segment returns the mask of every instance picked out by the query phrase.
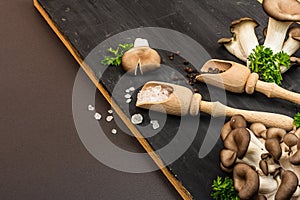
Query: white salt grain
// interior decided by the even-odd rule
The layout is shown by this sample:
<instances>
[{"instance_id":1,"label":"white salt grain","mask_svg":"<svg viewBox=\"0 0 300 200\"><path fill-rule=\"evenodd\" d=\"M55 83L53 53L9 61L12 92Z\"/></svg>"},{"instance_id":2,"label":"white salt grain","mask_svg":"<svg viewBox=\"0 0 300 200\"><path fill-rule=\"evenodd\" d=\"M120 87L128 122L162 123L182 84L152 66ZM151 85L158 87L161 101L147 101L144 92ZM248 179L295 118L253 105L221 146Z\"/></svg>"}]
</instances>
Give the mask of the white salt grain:
<instances>
[{"instance_id":1,"label":"white salt grain","mask_svg":"<svg viewBox=\"0 0 300 200\"><path fill-rule=\"evenodd\" d=\"M142 123L143 119L143 116L140 114L134 114L131 118L131 122L136 125Z\"/></svg>"},{"instance_id":2,"label":"white salt grain","mask_svg":"<svg viewBox=\"0 0 300 200\"><path fill-rule=\"evenodd\" d=\"M106 119L107 122L111 122L113 118L113 116L107 116Z\"/></svg>"},{"instance_id":3,"label":"white salt grain","mask_svg":"<svg viewBox=\"0 0 300 200\"><path fill-rule=\"evenodd\" d=\"M100 120L102 118L101 114L100 114L96 112L94 115L94 117L96 120Z\"/></svg>"},{"instance_id":4,"label":"white salt grain","mask_svg":"<svg viewBox=\"0 0 300 200\"><path fill-rule=\"evenodd\" d=\"M94 111L95 109L95 107L91 105L88 105L88 110L90 111Z\"/></svg>"},{"instance_id":5,"label":"white salt grain","mask_svg":"<svg viewBox=\"0 0 300 200\"><path fill-rule=\"evenodd\" d=\"M108 109L108 113L111 114L113 113L113 110L110 109L109 111Z\"/></svg>"},{"instance_id":6,"label":"white salt grain","mask_svg":"<svg viewBox=\"0 0 300 200\"><path fill-rule=\"evenodd\" d=\"M126 94L124 97L127 99L131 98L131 95L130 94Z\"/></svg>"},{"instance_id":7,"label":"white salt grain","mask_svg":"<svg viewBox=\"0 0 300 200\"><path fill-rule=\"evenodd\" d=\"M113 134L117 134L117 130L116 129L112 129L111 133Z\"/></svg>"},{"instance_id":8,"label":"white salt grain","mask_svg":"<svg viewBox=\"0 0 300 200\"><path fill-rule=\"evenodd\" d=\"M161 85L157 85L159 86L151 87L151 86L147 88L146 89L139 92L137 96L138 100L140 103L147 102L159 102L167 100L169 98L170 92L166 89L162 89Z\"/></svg>"},{"instance_id":9,"label":"white salt grain","mask_svg":"<svg viewBox=\"0 0 300 200\"><path fill-rule=\"evenodd\" d=\"M133 100L131 99L127 99L126 102L128 104Z\"/></svg>"},{"instance_id":10,"label":"white salt grain","mask_svg":"<svg viewBox=\"0 0 300 200\"><path fill-rule=\"evenodd\" d=\"M135 91L135 88L134 87L130 87L128 90L131 92Z\"/></svg>"}]
</instances>

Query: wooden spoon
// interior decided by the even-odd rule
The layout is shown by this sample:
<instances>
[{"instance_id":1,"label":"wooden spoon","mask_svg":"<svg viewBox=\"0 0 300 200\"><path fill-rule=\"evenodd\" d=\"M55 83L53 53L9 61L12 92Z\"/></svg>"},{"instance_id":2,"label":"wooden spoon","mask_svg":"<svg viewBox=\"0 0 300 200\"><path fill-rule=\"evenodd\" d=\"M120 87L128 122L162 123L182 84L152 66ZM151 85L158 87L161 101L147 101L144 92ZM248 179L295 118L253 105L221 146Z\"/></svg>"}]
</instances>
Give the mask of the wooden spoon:
<instances>
[{"instance_id":1,"label":"wooden spoon","mask_svg":"<svg viewBox=\"0 0 300 200\"><path fill-rule=\"evenodd\" d=\"M282 128L286 130L292 130L294 125L293 124L293 119L285 115L265 112L244 110L232 108L224 105L219 102L213 102L203 101L201 95L197 93L195 94L189 89L183 86L162 82L150 81L145 84L139 93L136 105L138 107L149 109L160 112L165 112L169 114L180 116L190 114L194 116L198 115L199 111L207 113L214 117L225 116L232 116L236 114L240 114L244 116L247 121L252 123L259 122L263 123L266 127L277 127ZM155 99L150 100L146 100L141 98L142 94L151 88L156 86L160 86L159 87L168 91L168 97L164 100L160 101L156 101Z\"/></svg>"},{"instance_id":2,"label":"wooden spoon","mask_svg":"<svg viewBox=\"0 0 300 200\"><path fill-rule=\"evenodd\" d=\"M300 105L300 94L287 90L281 87L274 83L265 82L258 80L259 76L257 73L251 73L249 69L245 66L241 64L232 61L228 61L215 59L211 59L204 64L201 70L202 72L206 72L210 68L217 69L224 71L224 72L217 74L201 74L196 77L197 80L209 84L216 86L235 93L243 93L245 90L247 94L253 94L254 90L264 94L269 98L278 98L286 100Z\"/></svg>"}]
</instances>

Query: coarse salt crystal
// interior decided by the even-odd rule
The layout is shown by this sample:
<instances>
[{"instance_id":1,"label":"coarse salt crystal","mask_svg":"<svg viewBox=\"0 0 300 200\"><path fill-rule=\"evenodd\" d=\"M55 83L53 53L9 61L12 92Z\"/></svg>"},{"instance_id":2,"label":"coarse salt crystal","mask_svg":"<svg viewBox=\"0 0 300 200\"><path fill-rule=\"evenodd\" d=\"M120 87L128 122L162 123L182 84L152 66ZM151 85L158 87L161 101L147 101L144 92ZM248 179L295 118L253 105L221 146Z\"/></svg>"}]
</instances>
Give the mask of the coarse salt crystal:
<instances>
[{"instance_id":1,"label":"coarse salt crystal","mask_svg":"<svg viewBox=\"0 0 300 200\"><path fill-rule=\"evenodd\" d=\"M117 134L117 130L116 129L112 129L111 133L113 134Z\"/></svg>"},{"instance_id":2,"label":"coarse salt crystal","mask_svg":"<svg viewBox=\"0 0 300 200\"><path fill-rule=\"evenodd\" d=\"M131 95L130 94L126 94L124 97L127 99L131 98Z\"/></svg>"},{"instance_id":3,"label":"coarse salt crystal","mask_svg":"<svg viewBox=\"0 0 300 200\"><path fill-rule=\"evenodd\" d=\"M108 113L111 114L113 113L113 110L110 109L109 111L108 109Z\"/></svg>"},{"instance_id":4,"label":"coarse salt crystal","mask_svg":"<svg viewBox=\"0 0 300 200\"><path fill-rule=\"evenodd\" d=\"M142 123L143 119L143 116L140 114L134 114L131 118L131 122L136 125Z\"/></svg>"},{"instance_id":5,"label":"coarse salt crystal","mask_svg":"<svg viewBox=\"0 0 300 200\"><path fill-rule=\"evenodd\" d=\"M107 122L111 122L113 118L113 116L107 116L106 119Z\"/></svg>"},{"instance_id":6,"label":"coarse salt crystal","mask_svg":"<svg viewBox=\"0 0 300 200\"><path fill-rule=\"evenodd\" d=\"M131 92L135 91L135 88L134 87L130 87L128 90Z\"/></svg>"},{"instance_id":7,"label":"coarse salt crystal","mask_svg":"<svg viewBox=\"0 0 300 200\"><path fill-rule=\"evenodd\" d=\"M95 107L91 105L88 105L88 110L90 111L94 111L95 109Z\"/></svg>"},{"instance_id":8,"label":"coarse salt crystal","mask_svg":"<svg viewBox=\"0 0 300 200\"><path fill-rule=\"evenodd\" d=\"M131 99L127 99L126 102L128 104L133 100Z\"/></svg>"},{"instance_id":9,"label":"coarse salt crystal","mask_svg":"<svg viewBox=\"0 0 300 200\"><path fill-rule=\"evenodd\" d=\"M100 120L102 118L101 114L100 114L96 112L94 115L94 117L96 120Z\"/></svg>"}]
</instances>

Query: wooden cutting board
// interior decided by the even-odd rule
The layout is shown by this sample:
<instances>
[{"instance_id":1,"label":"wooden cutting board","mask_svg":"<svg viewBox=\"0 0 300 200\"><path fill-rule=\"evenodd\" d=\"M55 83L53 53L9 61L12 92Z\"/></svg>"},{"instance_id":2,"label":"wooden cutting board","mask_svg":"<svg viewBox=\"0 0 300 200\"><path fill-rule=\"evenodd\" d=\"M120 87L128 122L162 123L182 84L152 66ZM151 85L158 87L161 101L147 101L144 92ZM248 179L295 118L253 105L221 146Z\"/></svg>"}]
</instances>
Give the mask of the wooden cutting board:
<instances>
[{"instance_id":1,"label":"wooden cutting board","mask_svg":"<svg viewBox=\"0 0 300 200\"><path fill-rule=\"evenodd\" d=\"M64 44L99 90L116 111L127 126L136 137L148 153L165 147L173 138L179 146L184 140L176 140L176 133L182 133L184 139L192 139L192 143L177 160L163 167L168 160L168 155L158 151L149 154L179 193L185 199L210 199L212 181L218 176L227 176L219 169L219 151L224 146L218 137L214 138L220 131L220 126L208 127L212 121L211 116L201 113L200 118L167 116L166 122L157 135L150 137L143 131L143 126L149 125L149 112L135 107L136 93L134 94L128 110L123 102L123 93L110 98L116 87L120 87L120 78L124 75L124 71L117 67L109 67L104 71L90 63L85 62L97 46L117 34L122 33L118 40L108 44L112 46L120 43L133 42L135 37L151 37L151 33L137 30L148 30L143 27L156 27L177 31L189 37L201 45L211 58L226 59L239 62L222 47L216 43L219 38L231 36L229 28L230 22L241 17L250 17L256 20L260 25L257 29L258 39L263 40L262 31L267 25L267 18L259 2L246 0L235 1L229 0L200 1L194 0L174 0L166 1L156 0L150 1L143 0L34 0L34 5ZM280 100L267 98L263 95L258 93L251 95L226 93L225 103L232 107L279 113L292 116L300 110L295 104ZM132 77L127 79L128 85L123 85L124 90L134 83L154 79L188 86L183 64L185 51L174 55L174 60L169 59L170 51L158 49L164 64L174 70L176 74L169 74L170 70L161 70L142 77ZM283 87L293 91L300 92L300 82L299 78L300 68L293 68L284 75ZM204 83L197 83L192 87L198 89L205 100L211 100L211 97L218 98L222 90L212 87L208 88ZM141 126L135 126L129 122L130 116L135 113L140 113L147 117ZM216 145L206 148L211 150L202 159L200 151L206 140L217 140ZM194 122L192 127L185 127L181 130L182 121L190 121ZM200 53L194 59L203 62L209 58ZM100 50L96 56L101 60L107 52ZM168 42L174 46L181 43L170 37ZM131 29L135 31L122 34ZM223 122L223 118L214 120ZM191 67L199 69L200 65ZM173 76L180 76L179 80ZM194 136L189 133L195 132Z\"/></svg>"}]
</instances>

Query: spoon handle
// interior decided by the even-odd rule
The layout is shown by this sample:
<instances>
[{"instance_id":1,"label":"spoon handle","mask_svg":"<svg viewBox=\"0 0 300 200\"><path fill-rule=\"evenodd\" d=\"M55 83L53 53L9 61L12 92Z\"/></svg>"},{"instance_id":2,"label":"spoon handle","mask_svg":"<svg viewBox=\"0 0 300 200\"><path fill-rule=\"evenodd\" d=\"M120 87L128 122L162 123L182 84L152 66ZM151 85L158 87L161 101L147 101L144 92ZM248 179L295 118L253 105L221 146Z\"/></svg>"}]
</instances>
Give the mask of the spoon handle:
<instances>
[{"instance_id":1,"label":"spoon handle","mask_svg":"<svg viewBox=\"0 0 300 200\"><path fill-rule=\"evenodd\" d=\"M226 116L230 117L236 114L240 114L244 116L247 121L252 123L256 122L260 122L264 124L268 127L277 127L282 128L286 130L292 130L294 125L293 124L293 120L292 118L285 115L272 113L256 111L252 111L239 109L232 108L224 105L219 102L213 102L201 101L200 104L200 111L207 113L214 117Z\"/></svg>"},{"instance_id":2,"label":"spoon handle","mask_svg":"<svg viewBox=\"0 0 300 200\"><path fill-rule=\"evenodd\" d=\"M261 81L257 81L255 88L255 90L266 95L267 97L272 98L278 98L290 101L299 105L300 105L300 94L293 92L292 92L281 87L274 83L270 83Z\"/></svg>"}]
</instances>

